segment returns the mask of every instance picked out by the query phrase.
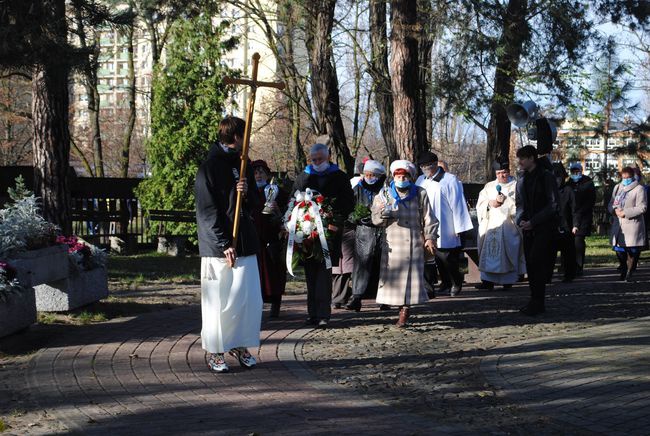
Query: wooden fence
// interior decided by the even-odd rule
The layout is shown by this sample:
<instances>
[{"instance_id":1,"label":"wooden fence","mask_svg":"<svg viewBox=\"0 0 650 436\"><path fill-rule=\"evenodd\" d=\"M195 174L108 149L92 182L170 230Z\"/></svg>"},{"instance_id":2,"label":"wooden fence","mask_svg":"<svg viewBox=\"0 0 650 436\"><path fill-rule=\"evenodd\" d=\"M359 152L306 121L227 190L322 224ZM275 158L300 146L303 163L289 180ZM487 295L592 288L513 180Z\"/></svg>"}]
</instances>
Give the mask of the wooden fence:
<instances>
[{"instance_id":1,"label":"wooden fence","mask_svg":"<svg viewBox=\"0 0 650 436\"><path fill-rule=\"evenodd\" d=\"M159 233L167 222L193 222L193 211L151 211L147 214L141 207L134 191L142 179L124 178L98 178L72 177L71 182L73 233L99 245L108 245L110 237L115 236L141 246L151 245L154 241L149 230L152 225ZM33 185L33 167L0 167L0 208L7 199L7 188L13 186L15 178L19 175L23 176L29 188ZM600 234L605 234L609 227L609 215L604 206L597 206L594 210L594 230ZM463 184L467 202L470 208L475 207L482 184Z\"/></svg>"}]
</instances>

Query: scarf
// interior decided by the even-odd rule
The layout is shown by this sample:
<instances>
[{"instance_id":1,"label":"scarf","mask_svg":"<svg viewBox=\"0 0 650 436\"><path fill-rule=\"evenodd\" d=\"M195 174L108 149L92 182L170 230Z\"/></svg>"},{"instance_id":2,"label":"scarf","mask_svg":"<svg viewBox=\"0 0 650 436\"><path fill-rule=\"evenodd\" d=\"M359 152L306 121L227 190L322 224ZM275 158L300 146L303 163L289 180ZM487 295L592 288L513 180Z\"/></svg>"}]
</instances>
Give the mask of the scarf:
<instances>
[{"instance_id":1,"label":"scarf","mask_svg":"<svg viewBox=\"0 0 650 436\"><path fill-rule=\"evenodd\" d=\"M406 197L402 198L401 199L399 195L395 186L394 181L391 181L390 186L390 191L391 195L395 200L395 202L398 206L400 202L401 203L408 208L406 203L415 197L417 193L417 188L415 184L411 183L409 187L409 191Z\"/></svg>"}]
</instances>

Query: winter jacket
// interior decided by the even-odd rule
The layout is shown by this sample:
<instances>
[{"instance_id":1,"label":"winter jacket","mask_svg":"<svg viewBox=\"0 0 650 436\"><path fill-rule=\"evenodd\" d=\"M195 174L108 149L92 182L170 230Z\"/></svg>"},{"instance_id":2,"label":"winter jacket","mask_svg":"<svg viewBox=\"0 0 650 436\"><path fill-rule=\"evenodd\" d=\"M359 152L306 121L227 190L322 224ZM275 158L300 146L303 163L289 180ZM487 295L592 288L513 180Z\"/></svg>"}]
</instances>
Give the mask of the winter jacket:
<instances>
[{"instance_id":1,"label":"winter jacket","mask_svg":"<svg viewBox=\"0 0 650 436\"><path fill-rule=\"evenodd\" d=\"M553 230L557 227L559 218L559 195L555 178L551 171L538 164L532 172L525 172L517 183L516 202L516 214L515 221L518 226L523 221L529 221L533 227L533 231L544 230Z\"/></svg>"},{"instance_id":2,"label":"winter jacket","mask_svg":"<svg viewBox=\"0 0 650 436\"><path fill-rule=\"evenodd\" d=\"M616 185L609 203L608 208L613 217L613 221L611 231L613 246L630 247L642 247L646 245L646 228L644 218L644 214L647 209L647 200L645 187L636 181L626 187L621 184ZM625 215L625 218L619 218L614 211L615 208L622 209Z\"/></svg>"},{"instance_id":3,"label":"winter jacket","mask_svg":"<svg viewBox=\"0 0 650 436\"><path fill-rule=\"evenodd\" d=\"M239 179L240 159L239 153L228 152L223 149L221 145L215 144L211 150L206 161L203 162L198 171L195 184L196 208L198 232L199 254L203 257L225 257L224 251L232 246L233 222L236 204L236 185ZM255 228L253 217L261 209L263 202L254 183L254 173L249 164L246 170L246 176L248 183L248 190L243 198L238 239L235 249L238 256L247 256L257 254L259 247L258 237Z\"/></svg>"},{"instance_id":4,"label":"winter jacket","mask_svg":"<svg viewBox=\"0 0 650 436\"><path fill-rule=\"evenodd\" d=\"M573 227L577 227L577 216L575 212L576 208L576 204L574 192L569 185L564 183L558 188L559 198L559 221L558 228L563 232L571 232Z\"/></svg>"},{"instance_id":5,"label":"winter jacket","mask_svg":"<svg viewBox=\"0 0 650 436\"><path fill-rule=\"evenodd\" d=\"M596 199L596 192L594 184L591 178L583 175L577 183L570 179L567 184L574 192L576 206L575 211L575 225L578 229L577 235L582 236L590 235L592 230L593 214L593 209Z\"/></svg>"}]
</instances>

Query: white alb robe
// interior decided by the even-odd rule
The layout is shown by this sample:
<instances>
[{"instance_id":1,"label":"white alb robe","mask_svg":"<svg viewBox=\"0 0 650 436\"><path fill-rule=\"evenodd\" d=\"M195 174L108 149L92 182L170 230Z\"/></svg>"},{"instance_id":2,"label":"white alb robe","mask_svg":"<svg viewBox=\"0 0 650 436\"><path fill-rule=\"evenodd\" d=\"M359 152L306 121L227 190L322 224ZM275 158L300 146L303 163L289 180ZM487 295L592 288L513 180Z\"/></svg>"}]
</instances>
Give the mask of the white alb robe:
<instances>
[{"instance_id":1,"label":"white alb robe","mask_svg":"<svg viewBox=\"0 0 650 436\"><path fill-rule=\"evenodd\" d=\"M453 174L445 173L438 183L430 178L425 178L423 174L416 180L416 185L423 187L427 192L430 204L434 214L439 222L439 236L437 242L437 248L450 249L461 246L460 233L473 229L473 226L463 191L462 183Z\"/></svg>"},{"instance_id":2,"label":"white alb robe","mask_svg":"<svg viewBox=\"0 0 650 436\"><path fill-rule=\"evenodd\" d=\"M255 348L259 347L261 322L263 305L257 260L256 255L237 257L234 269L229 267L224 258L208 257L201 257L201 297L202 327L201 336L203 349L211 353L223 353L237 347L248 347Z\"/></svg>"},{"instance_id":3,"label":"white alb robe","mask_svg":"<svg viewBox=\"0 0 650 436\"><path fill-rule=\"evenodd\" d=\"M479 255L479 268L482 280L500 284L512 284L517 282L519 276L526 273L521 231L515 223L516 206L515 202L516 190L516 180L512 178L508 183L500 183L495 180L487 183L480 193L476 207L479 223L478 251ZM489 208L489 200L496 200L498 193L496 186L501 185L501 192L506 198L502 206L495 208Z\"/></svg>"}]
</instances>

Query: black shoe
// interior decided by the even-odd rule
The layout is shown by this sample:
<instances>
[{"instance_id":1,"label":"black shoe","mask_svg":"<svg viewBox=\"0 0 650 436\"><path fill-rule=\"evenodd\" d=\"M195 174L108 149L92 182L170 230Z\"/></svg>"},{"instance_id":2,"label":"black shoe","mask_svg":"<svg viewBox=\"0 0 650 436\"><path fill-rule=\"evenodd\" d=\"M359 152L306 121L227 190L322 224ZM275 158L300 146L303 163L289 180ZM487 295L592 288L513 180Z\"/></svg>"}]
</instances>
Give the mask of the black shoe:
<instances>
[{"instance_id":1,"label":"black shoe","mask_svg":"<svg viewBox=\"0 0 650 436\"><path fill-rule=\"evenodd\" d=\"M453 287L450 292L450 296L452 297L456 297L457 296L461 293L462 289L459 287Z\"/></svg>"},{"instance_id":2,"label":"black shoe","mask_svg":"<svg viewBox=\"0 0 650 436\"><path fill-rule=\"evenodd\" d=\"M342 303L335 303L334 305L333 303L333 308L336 309L341 309L342 307Z\"/></svg>"},{"instance_id":3,"label":"black shoe","mask_svg":"<svg viewBox=\"0 0 650 436\"><path fill-rule=\"evenodd\" d=\"M620 273L619 277L619 281L625 281L627 277L628 274L626 270L625 269Z\"/></svg>"},{"instance_id":4,"label":"black shoe","mask_svg":"<svg viewBox=\"0 0 650 436\"><path fill-rule=\"evenodd\" d=\"M360 312L362 305L361 298L355 296L345 307L346 310L352 310L356 312Z\"/></svg>"},{"instance_id":5,"label":"black shoe","mask_svg":"<svg viewBox=\"0 0 650 436\"><path fill-rule=\"evenodd\" d=\"M316 318L310 317L306 319L305 324L306 325L317 325L318 323L318 319Z\"/></svg>"},{"instance_id":6,"label":"black shoe","mask_svg":"<svg viewBox=\"0 0 650 436\"><path fill-rule=\"evenodd\" d=\"M390 306L385 304L381 304L379 307L379 310L382 311L390 310Z\"/></svg>"},{"instance_id":7,"label":"black shoe","mask_svg":"<svg viewBox=\"0 0 650 436\"><path fill-rule=\"evenodd\" d=\"M494 284L490 282L483 281L482 283L476 286L475 285L475 289L482 290L493 290L494 288Z\"/></svg>"},{"instance_id":8,"label":"black shoe","mask_svg":"<svg viewBox=\"0 0 650 436\"><path fill-rule=\"evenodd\" d=\"M637 281L633 279L633 271L628 271L626 274L625 281L629 283L632 283Z\"/></svg>"},{"instance_id":9,"label":"black shoe","mask_svg":"<svg viewBox=\"0 0 650 436\"><path fill-rule=\"evenodd\" d=\"M317 328L322 329L326 329L328 326L328 321L330 320L324 319L320 319L317 324Z\"/></svg>"},{"instance_id":10,"label":"black shoe","mask_svg":"<svg viewBox=\"0 0 650 436\"><path fill-rule=\"evenodd\" d=\"M505 290L511 289L513 285L511 284L504 284L503 287L504 291Z\"/></svg>"},{"instance_id":11,"label":"black shoe","mask_svg":"<svg viewBox=\"0 0 650 436\"><path fill-rule=\"evenodd\" d=\"M544 305L542 305L534 303L529 303L529 304L520 309L520 313L524 315L531 316L535 316L537 315L545 312L545 308Z\"/></svg>"},{"instance_id":12,"label":"black shoe","mask_svg":"<svg viewBox=\"0 0 650 436\"><path fill-rule=\"evenodd\" d=\"M270 318L277 318L279 317L280 307L280 303L272 303L269 315Z\"/></svg>"},{"instance_id":13,"label":"black shoe","mask_svg":"<svg viewBox=\"0 0 650 436\"><path fill-rule=\"evenodd\" d=\"M435 293L434 291L427 291L427 295L429 299L434 299L436 298Z\"/></svg>"}]
</instances>

